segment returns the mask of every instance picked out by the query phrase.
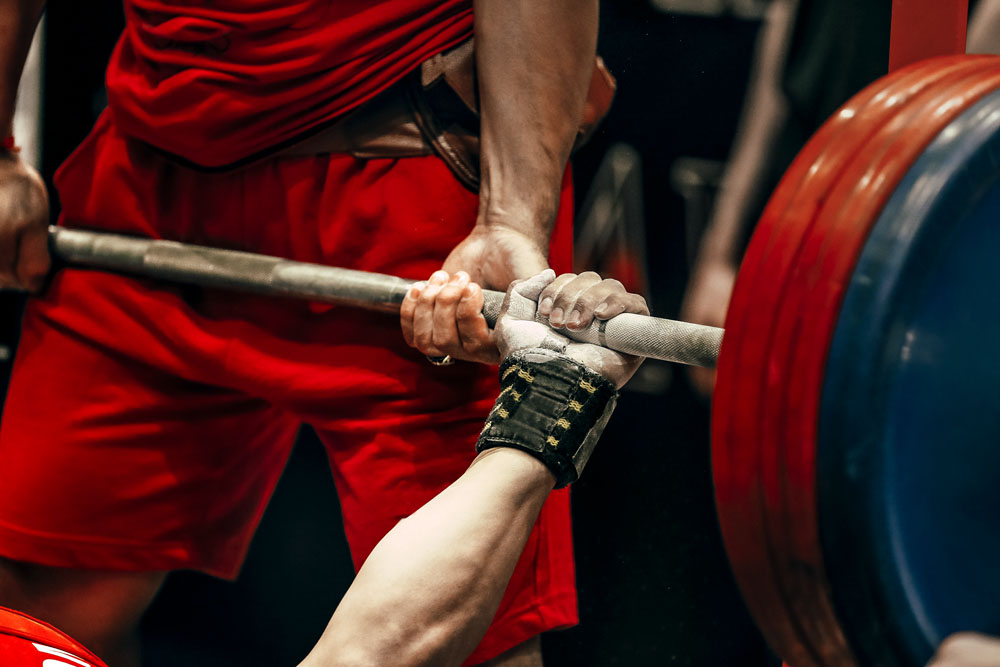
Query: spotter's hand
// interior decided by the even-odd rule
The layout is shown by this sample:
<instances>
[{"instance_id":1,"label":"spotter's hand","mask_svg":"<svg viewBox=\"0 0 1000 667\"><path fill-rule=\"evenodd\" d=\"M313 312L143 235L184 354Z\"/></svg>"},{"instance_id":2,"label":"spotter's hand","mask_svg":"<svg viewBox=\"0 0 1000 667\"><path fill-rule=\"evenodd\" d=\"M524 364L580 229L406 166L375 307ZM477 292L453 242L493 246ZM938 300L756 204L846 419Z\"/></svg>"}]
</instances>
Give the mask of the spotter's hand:
<instances>
[{"instance_id":1,"label":"spotter's hand","mask_svg":"<svg viewBox=\"0 0 1000 667\"><path fill-rule=\"evenodd\" d=\"M624 354L596 345L574 342L558 329L580 330L588 327L596 319L605 320L626 312L645 315L650 313L642 296L628 293L619 281L603 280L597 273L564 274L557 277L550 268L526 280L514 282L508 290L495 333L497 345L503 357L522 349L541 347L561 352L601 374L621 388L641 364L642 358ZM537 315L548 321L549 327L536 320Z\"/></svg>"},{"instance_id":2,"label":"spotter's hand","mask_svg":"<svg viewBox=\"0 0 1000 667\"><path fill-rule=\"evenodd\" d=\"M426 283L415 284L409 291L401 304L400 319L404 338L408 344L426 355L436 357L449 356L456 359L493 364L499 363L500 354L493 340L493 335L482 314L483 300L482 289L462 270L452 275L441 270L434 273Z\"/></svg>"}]
</instances>

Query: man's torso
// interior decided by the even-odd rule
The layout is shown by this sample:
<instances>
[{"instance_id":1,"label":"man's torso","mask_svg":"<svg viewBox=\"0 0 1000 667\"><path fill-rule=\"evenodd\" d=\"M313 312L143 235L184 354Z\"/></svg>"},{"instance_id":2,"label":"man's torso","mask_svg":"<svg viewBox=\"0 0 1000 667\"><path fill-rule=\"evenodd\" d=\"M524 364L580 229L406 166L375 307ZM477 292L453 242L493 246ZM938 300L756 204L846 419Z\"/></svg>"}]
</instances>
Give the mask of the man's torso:
<instances>
[{"instance_id":1,"label":"man's torso","mask_svg":"<svg viewBox=\"0 0 1000 667\"><path fill-rule=\"evenodd\" d=\"M109 105L117 124L125 133L205 167L228 165L291 140L373 97L430 57L469 37L472 31L472 0L298 0L249 0L189 1L125 0L127 25L109 64L107 82Z\"/></svg>"}]
</instances>

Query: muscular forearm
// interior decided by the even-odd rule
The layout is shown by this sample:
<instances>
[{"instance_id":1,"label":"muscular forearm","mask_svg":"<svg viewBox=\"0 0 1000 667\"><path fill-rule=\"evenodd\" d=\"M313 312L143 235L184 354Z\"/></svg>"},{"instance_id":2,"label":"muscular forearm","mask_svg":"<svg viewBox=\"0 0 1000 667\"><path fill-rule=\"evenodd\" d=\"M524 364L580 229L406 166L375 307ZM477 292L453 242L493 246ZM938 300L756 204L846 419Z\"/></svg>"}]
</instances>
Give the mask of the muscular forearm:
<instances>
[{"instance_id":1,"label":"muscular forearm","mask_svg":"<svg viewBox=\"0 0 1000 667\"><path fill-rule=\"evenodd\" d=\"M0 0L0 133L7 137L11 134L17 87L35 28L41 15L45 0Z\"/></svg>"},{"instance_id":2,"label":"muscular forearm","mask_svg":"<svg viewBox=\"0 0 1000 667\"><path fill-rule=\"evenodd\" d=\"M475 32L482 126L480 223L509 225L529 236L545 248L558 205L560 184L580 120L594 64L598 18L598 0L475 0Z\"/></svg>"},{"instance_id":3,"label":"muscular forearm","mask_svg":"<svg viewBox=\"0 0 1000 667\"><path fill-rule=\"evenodd\" d=\"M1000 0L980 0L975 11L970 18L968 29L967 53L995 54L1000 53Z\"/></svg>"},{"instance_id":4,"label":"muscular forearm","mask_svg":"<svg viewBox=\"0 0 1000 667\"><path fill-rule=\"evenodd\" d=\"M533 456L511 449L494 449L481 454L462 477L387 534L370 555L337 610L321 640L302 666L458 664L473 650L490 623L532 527L555 480L551 472Z\"/></svg>"},{"instance_id":5,"label":"muscular forearm","mask_svg":"<svg viewBox=\"0 0 1000 667\"><path fill-rule=\"evenodd\" d=\"M786 104L781 88L781 78L790 42L797 4L797 0L777 0L770 8L758 45L751 79L733 154L727 167L713 216L705 232L699 253L699 263L717 262L735 267L739 264L740 240L745 236L746 213L750 203L764 185L766 171L764 167L771 155L775 140L787 116Z\"/></svg>"}]
</instances>

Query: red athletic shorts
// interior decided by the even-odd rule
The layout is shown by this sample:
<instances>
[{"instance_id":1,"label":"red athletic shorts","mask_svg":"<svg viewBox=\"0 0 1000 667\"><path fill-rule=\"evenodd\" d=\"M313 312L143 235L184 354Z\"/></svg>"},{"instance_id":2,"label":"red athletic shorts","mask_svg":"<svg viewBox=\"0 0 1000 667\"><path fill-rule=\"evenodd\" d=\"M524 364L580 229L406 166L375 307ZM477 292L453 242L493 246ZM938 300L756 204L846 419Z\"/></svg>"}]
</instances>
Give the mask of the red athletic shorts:
<instances>
[{"instance_id":1,"label":"red athletic shorts","mask_svg":"<svg viewBox=\"0 0 1000 667\"><path fill-rule=\"evenodd\" d=\"M357 567L390 528L456 479L474 458L474 442L498 391L496 368L467 363L437 368L403 342L396 317L352 309L177 286L94 271L61 269L44 297L29 303L0 432L0 556L55 566L125 570L196 569L229 579L235 576L302 421L315 427L326 446L342 506L346 533ZM363 160L344 155L272 159L231 173L205 173L178 166L147 147L121 136L107 113L56 176L64 224L270 254L305 261L419 278L428 277L474 224L478 202L435 157ZM526 547L492 627L473 659L483 661L542 631L577 622L568 494L552 494ZM571 202L568 176L554 245L554 268L569 270Z\"/></svg>"}]
</instances>

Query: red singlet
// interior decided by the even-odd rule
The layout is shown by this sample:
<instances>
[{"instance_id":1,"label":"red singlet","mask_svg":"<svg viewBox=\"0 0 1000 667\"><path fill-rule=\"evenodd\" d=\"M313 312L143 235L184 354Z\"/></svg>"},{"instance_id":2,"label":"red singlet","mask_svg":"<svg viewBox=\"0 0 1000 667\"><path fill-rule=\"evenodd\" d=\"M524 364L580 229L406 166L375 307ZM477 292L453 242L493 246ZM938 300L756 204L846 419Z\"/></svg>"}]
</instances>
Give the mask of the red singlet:
<instances>
[{"instance_id":1,"label":"red singlet","mask_svg":"<svg viewBox=\"0 0 1000 667\"><path fill-rule=\"evenodd\" d=\"M117 126L126 134L204 166L225 166L291 139L371 98L427 59L472 35L472 0L176 0L124 0L127 25L111 59L107 74L108 101Z\"/></svg>"}]
</instances>

